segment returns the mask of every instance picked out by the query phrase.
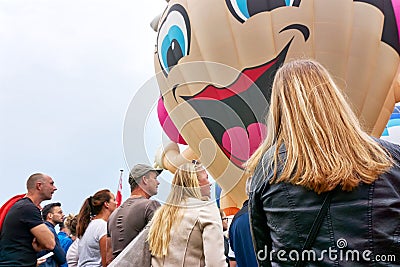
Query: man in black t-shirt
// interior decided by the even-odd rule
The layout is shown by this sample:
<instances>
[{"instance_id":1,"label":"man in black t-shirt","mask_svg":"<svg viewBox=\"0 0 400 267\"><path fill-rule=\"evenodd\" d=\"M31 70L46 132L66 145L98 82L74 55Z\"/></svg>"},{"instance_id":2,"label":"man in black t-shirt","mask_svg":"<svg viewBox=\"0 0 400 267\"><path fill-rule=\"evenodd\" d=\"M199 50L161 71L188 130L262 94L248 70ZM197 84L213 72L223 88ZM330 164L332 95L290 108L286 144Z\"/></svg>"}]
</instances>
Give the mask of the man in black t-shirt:
<instances>
[{"instance_id":1,"label":"man in black t-shirt","mask_svg":"<svg viewBox=\"0 0 400 267\"><path fill-rule=\"evenodd\" d=\"M26 196L14 204L8 212L4 220L0 235L0 266L18 266L35 267L37 262L36 253L43 249L53 250L55 244L54 235L43 222L39 208L42 201L51 199L54 191L58 189L54 186L54 180L49 175L38 173L30 176L27 181L27 188L28 192Z\"/></svg>"}]
</instances>

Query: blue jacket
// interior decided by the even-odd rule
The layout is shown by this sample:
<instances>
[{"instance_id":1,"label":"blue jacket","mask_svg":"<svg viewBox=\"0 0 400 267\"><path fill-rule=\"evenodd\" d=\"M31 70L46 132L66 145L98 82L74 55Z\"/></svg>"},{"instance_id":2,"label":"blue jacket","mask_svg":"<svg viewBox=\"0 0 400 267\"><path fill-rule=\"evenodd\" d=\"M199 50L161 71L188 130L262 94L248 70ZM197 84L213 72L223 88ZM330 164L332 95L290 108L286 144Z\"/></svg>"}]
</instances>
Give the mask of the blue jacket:
<instances>
[{"instance_id":1,"label":"blue jacket","mask_svg":"<svg viewBox=\"0 0 400 267\"><path fill-rule=\"evenodd\" d=\"M246 200L243 205L240 211L236 213L230 225L229 230L229 237L230 245L235 255L235 259L238 267L258 267L257 263L251 236L250 229L249 217L248 208L248 200Z\"/></svg>"},{"instance_id":2,"label":"blue jacket","mask_svg":"<svg viewBox=\"0 0 400 267\"><path fill-rule=\"evenodd\" d=\"M60 242L60 244L63 249L66 254L68 250L73 241L67 234L68 233L62 232L60 231L57 236Z\"/></svg>"},{"instance_id":3,"label":"blue jacket","mask_svg":"<svg viewBox=\"0 0 400 267\"><path fill-rule=\"evenodd\" d=\"M60 231L57 236L58 236L59 241L61 246L66 254L73 241L67 234L67 233ZM69 264L65 263L61 265L59 266L61 267L68 267L68 265Z\"/></svg>"},{"instance_id":4,"label":"blue jacket","mask_svg":"<svg viewBox=\"0 0 400 267\"><path fill-rule=\"evenodd\" d=\"M395 160L395 164L390 170L383 174L373 184L361 184L349 193L336 189L333 192L331 204L311 249L307 251L302 251L303 245L325 197L325 194L318 194L301 186L284 183L270 184L269 180L272 176L272 170L265 165L259 163L252 180L252 191L250 195L249 207L252 233L257 259L261 266L294 266L298 258L309 259L310 266L400 266L400 146L380 140L376 141L386 148ZM281 155L286 156L284 150Z\"/></svg>"},{"instance_id":5,"label":"blue jacket","mask_svg":"<svg viewBox=\"0 0 400 267\"><path fill-rule=\"evenodd\" d=\"M51 251L55 254L54 255L48 258L44 263L39 266L42 267L56 267L65 263L66 263L66 254L61 246L56 232L53 225L50 222L46 221L44 222L46 225L54 235L56 244L55 245L54 249ZM37 256L38 258L50 252L50 251L46 250L42 250L44 251L39 252Z\"/></svg>"}]
</instances>

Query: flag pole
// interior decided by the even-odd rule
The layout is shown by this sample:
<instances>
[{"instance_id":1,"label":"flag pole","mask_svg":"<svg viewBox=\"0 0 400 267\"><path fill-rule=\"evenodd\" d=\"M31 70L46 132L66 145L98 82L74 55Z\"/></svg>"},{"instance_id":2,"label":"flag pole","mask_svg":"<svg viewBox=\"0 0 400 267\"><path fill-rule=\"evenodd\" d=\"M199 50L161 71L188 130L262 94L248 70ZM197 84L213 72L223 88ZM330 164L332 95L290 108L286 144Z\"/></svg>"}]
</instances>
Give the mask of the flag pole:
<instances>
[{"instance_id":1,"label":"flag pole","mask_svg":"<svg viewBox=\"0 0 400 267\"><path fill-rule=\"evenodd\" d=\"M120 176L119 181L118 188L116 196L117 207L119 207L122 203L122 183L123 169L121 169L120 172Z\"/></svg>"}]
</instances>

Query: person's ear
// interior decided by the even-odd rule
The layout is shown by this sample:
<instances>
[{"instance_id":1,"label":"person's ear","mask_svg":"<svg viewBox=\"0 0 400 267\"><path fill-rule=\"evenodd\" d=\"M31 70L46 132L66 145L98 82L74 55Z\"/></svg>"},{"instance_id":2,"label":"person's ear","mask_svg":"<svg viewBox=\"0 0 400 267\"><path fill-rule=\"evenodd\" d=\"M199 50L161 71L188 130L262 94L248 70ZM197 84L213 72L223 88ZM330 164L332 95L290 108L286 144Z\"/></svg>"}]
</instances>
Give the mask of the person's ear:
<instances>
[{"instance_id":1,"label":"person's ear","mask_svg":"<svg viewBox=\"0 0 400 267\"><path fill-rule=\"evenodd\" d=\"M104 204L105 207L108 208L109 208L109 202L105 201Z\"/></svg>"},{"instance_id":2,"label":"person's ear","mask_svg":"<svg viewBox=\"0 0 400 267\"><path fill-rule=\"evenodd\" d=\"M142 176L142 181L145 186L147 183L147 177L146 176Z\"/></svg>"},{"instance_id":3,"label":"person's ear","mask_svg":"<svg viewBox=\"0 0 400 267\"><path fill-rule=\"evenodd\" d=\"M41 182L37 182L36 185L36 189L38 190L42 189L41 188L42 183Z\"/></svg>"}]
</instances>

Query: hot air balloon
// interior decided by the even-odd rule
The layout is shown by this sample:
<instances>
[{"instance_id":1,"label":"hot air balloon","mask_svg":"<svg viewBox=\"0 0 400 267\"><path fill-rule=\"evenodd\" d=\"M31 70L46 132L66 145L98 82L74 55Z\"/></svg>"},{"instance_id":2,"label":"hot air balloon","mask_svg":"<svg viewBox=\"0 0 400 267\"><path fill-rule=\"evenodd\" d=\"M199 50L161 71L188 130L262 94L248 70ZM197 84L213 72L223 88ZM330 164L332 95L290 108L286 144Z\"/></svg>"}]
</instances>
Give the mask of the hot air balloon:
<instances>
[{"instance_id":1,"label":"hot air balloon","mask_svg":"<svg viewBox=\"0 0 400 267\"><path fill-rule=\"evenodd\" d=\"M396 102L400 101L399 68L399 54L400 0L279 0L274 1L256 0L169 0L165 11L158 20L157 29L158 33L154 61L161 97L159 110L164 110L164 122L166 117L175 127L164 127L165 131L175 131L172 135L175 142L184 140L189 147L182 153L176 143L166 146L159 155L158 163L173 171L181 162L196 157L203 163L222 189L221 207L228 209L228 215L240 206L246 198L244 187L248 176L243 165L264 138L266 131L264 120L269 101L274 73L284 62L299 58L311 58L317 60L328 69L347 96L355 113L373 136L379 137L384 130Z\"/></svg>"},{"instance_id":2,"label":"hot air balloon","mask_svg":"<svg viewBox=\"0 0 400 267\"><path fill-rule=\"evenodd\" d=\"M395 143L400 145L400 102L398 105L397 103L387 125L383 133L382 134L381 139Z\"/></svg>"}]
</instances>

